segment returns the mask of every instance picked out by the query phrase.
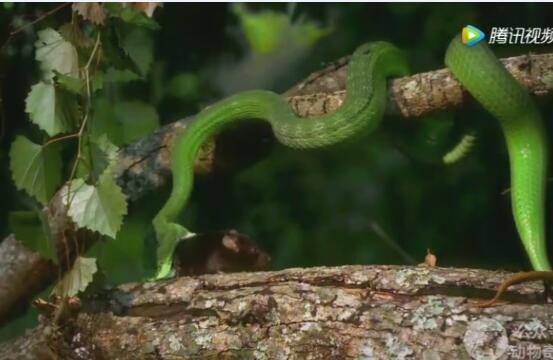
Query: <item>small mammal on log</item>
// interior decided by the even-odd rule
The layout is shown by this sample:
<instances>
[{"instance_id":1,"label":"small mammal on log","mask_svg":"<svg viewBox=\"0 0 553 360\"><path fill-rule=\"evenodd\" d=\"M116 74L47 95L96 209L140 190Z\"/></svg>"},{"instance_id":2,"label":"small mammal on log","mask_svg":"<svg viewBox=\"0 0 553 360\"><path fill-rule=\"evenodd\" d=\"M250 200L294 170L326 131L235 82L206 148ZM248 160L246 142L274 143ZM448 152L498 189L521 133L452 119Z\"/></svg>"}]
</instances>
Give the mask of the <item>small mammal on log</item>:
<instances>
[{"instance_id":1,"label":"small mammal on log","mask_svg":"<svg viewBox=\"0 0 553 360\"><path fill-rule=\"evenodd\" d=\"M173 267L177 276L189 276L214 273L231 272L252 271L265 269L271 260L270 255L248 237L235 230L224 230L222 231L216 231L200 234L180 242L176 249L173 261Z\"/></svg>"}]
</instances>

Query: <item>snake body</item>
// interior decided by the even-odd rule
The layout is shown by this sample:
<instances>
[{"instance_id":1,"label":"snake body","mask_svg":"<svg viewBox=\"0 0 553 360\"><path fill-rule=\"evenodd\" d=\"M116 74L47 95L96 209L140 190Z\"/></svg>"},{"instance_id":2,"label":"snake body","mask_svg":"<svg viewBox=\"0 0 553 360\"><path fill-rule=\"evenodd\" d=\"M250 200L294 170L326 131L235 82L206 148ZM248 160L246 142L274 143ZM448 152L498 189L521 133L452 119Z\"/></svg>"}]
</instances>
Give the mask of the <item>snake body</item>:
<instances>
[{"instance_id":1,"label":"snake body","mask_svg":"<svg viewBox=\"0 0 553 360\"><path fill-rule=\"evenodd\" d=\"M392 44L385 42L372 42L360 46L354 53L348 66L345 100L337 111L312 119L299 118L283 97L273 92L260 90L246 91L229 97L207 108L198 114L196 121L175 142L172 149L172 167L173 183L171 195L153 221L158 242L156 279L170 275L172 255L178 241L191 233L177 221L187 203L193 186L193 165L202 144L229 125L242 120L255 119L269 122L278 141L288 147L299 149L316 149L361 137L377 129L382 120L386 104L386 78L402 76L408 74L408 65L402 52ZM550 268L545 253L543 210L545 175L546 145L539 113L527 93L515 82L485 45L480 44L469 48L461 44L460 37L455 37L446 53L446 62L455 75L480 102L501 122L509 148L513 181L513 209L518 230L534 268L542 270Z\"/></svg>"},{"instance_id":2,"label":"snake body","mask_svg":"<svg viewBox=\"0 0 553 360\"><path fill-rule=\"evenodd\" d=\"M454 75L478 102L499 121L506 141L510 160L512 209L517 230L533 268L537 270L551 270L547 255L545 236L545 201L547 158L547 141L543 121L537 106L528 93L508 72L487 46L482 42L470 47L463 45L459 37L453 40L446 51L445 62Z\"/></svg>"}]
</instances>

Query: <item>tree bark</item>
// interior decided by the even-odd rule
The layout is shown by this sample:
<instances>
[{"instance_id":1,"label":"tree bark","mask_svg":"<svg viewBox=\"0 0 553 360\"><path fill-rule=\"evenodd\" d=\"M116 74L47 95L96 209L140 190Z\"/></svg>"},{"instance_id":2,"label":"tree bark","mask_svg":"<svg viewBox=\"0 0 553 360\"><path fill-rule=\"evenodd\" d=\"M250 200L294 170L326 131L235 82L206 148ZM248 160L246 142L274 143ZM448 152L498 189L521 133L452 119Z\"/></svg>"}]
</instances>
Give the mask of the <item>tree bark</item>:
<instances>
[{"instance_id":1,"label":"tree bark","mask_svg":"<svg viewBox=\"0 0 553 360\"><path fill-rule=\"evenodd\" d=\"M195 118L189 117L160 128L152 134L120 151L115 177L130 201L138 199L147 193L164 187L170 178L170 150L174 140ZM462 87L452 76L446 68L393 80L389 84L388 114L395 114L407 119L419 117L432 111L459 106L469 98ZM196 174L209 174L231 172L257 161L269 151L273 140L270 130L267 125L256 123L220 135L203 146L195 168ZM7 246L0 246L0 276L11 280L4 282L0 291L0 324L4 323L14 311L14 305L26 303L56 277L43 274L46 260L35 254L32 261L35 265L30 270L28 261L14 262L9 259L24 259L30 251L22 246ZM343 101L345 94L345 76L347 69L348 58L344 58L315 73L284 94L296 112L302 116L315 116L334 111ZM534 55L530 54L501 60L520 83L536 95L545 95L553 90L553 54ZM81 242L76 229L62 212L58 198L54 197L49 207L45 210L49 224L58 242L58 252L62 254L75 253L64 247ZM53 273L57 273L57 268L49 263ZM40 275L27 277L30 272ZM22 284L15 279L26 279Z\"/></svg>"},{"instance_id":2,"label":"tree bark","mask_svg":"<svg viewBox=\"0 0 553 360\"><path fill-rule=\"evenodd\" d=\"M538 282L517 285L505 296L509 300L488 308L476 307L477 302L492 296L496 287L508 274L483 270L394 266L344 266L331 268L290 269L276 272L241 273L183 277L157 283L127 284L84 301L79 309L58 317L58 323L52 324L54 316L47 311L41 320L41 325L28 334L0 346L0 359L310 359L508 359L544 359L553 354L553 340L552 305L543 303L543 286ZM541 357L530 357L538 352ZM527 355L514 357L523 352Z\"/></svg>"}]
</instances>

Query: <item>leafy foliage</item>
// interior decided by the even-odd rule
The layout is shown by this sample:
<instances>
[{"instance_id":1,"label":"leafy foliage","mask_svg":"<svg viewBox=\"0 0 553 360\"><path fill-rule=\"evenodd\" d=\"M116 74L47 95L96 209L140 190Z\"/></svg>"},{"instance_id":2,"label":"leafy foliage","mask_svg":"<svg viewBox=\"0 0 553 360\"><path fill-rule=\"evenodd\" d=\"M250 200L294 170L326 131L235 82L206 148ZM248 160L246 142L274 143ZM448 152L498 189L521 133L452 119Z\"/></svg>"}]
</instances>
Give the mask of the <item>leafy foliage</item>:
<instances>
[{"instance_id":1,"label":"leafy foliage","mask_svg":"<svg viewBox=\"0 0 553 360\"><path fill-rule=\"evenodd\" d=\"M322 27L311 21L304 21L292 22L292 18L290 14L268 10L257 12L253 12L247 9L244 4L234 4L233 10L239 19L245 35L251 47L257 52L261 54L268 54L285 45L286 42L290 41L297 46L308 48L312 46L321 38L328 35L333 31L332 27Z\"/></svg>"},{"instance_id":2,"label":"leafy foliage","mask_svg":"<svg viewBox=\"0 0 553 360\"><path fill-rule=\"evenodd\" d=\"M127 206L126 199L120 188L115 182L111 171L108 167L99 179L95 186L86 184L83 179L77 179L73 180L64 187L61 194L62 200L68 208L68 214L79 227L88 229L113 238L115 237L122 224L123 217L127 212Z\"/></svg>"},{"instance_id":3,"label":"leafy foliage","mask_svg":"<svg viewBox=\"0 0 553 360\"><path fill-rule=\"evenodd\" d=\"M71 98L69 94L60 89L56 89L55 85L50 83L40 82L33 86L26 100L26 111L29 115L32 121L36 124L50 136L54 136L61 133L69 132L75 128L76 120L79 114L78 105L75 100ZM71 88L76 89L74 81L72 81ZM66 80L64 84L69 84Z\"/></svg>"},{"instance_id":4,"label":"leafy foliage","mask_svg":"<svg viewBox=\"0 0 553 360\"><path fill-rule=\"evenodd\" d=\"M87 229L102 236L116 238L127 212L127 199L113 177L113 168L119 145L135 141L160 125L156 109L142 101L130 98L111 104L112 97L106 90L120 89L127 84L144 80L148 75L154 59L152 30L160 28L151 16L156 6L117 4L73 4L72 8L79 16L57 27L46 27L39 31L34 45L36 62L40 70L40 80L32 85L25 100L25 110L31 122L40 128L40 134L33 130L29 137L19 135L12 143L10 153L10 171L16 187L24 190L45 206L60 187L59 196L67 215L78 228ZM12 212L9 223L10 227L27 246L53 260L55 253L48 238L48 231L33 212ZM77 257L73 267L55 289L57 294L71 296L85 289L97 270L95 258ZM106 104L104 112L96 108L95 104ZM42 138L42 144L33 142L29 138Z\"/></svg>"},{"instance_id":5,"label":"leafy foliage","mask_svg":"<svg viewBox=\"0 0 553 360\"><path fill-rule=\"evenodd\" d=\"M12 176L15 183L18 189L23 189L33 196L39 201L44 204L48 201L61 181L61 160L59 147L55 146L44 147L34 143L22 136L18 136L13 143L10 152L10 160Z\"/></svg>"},{"instance_id":6,"label":"leafy foliage","mask_svg":"<svg viewBox=\"0 0 553 360\"><path fill-rule=\"evenodd\" d=\"M69 42L63 39L63 37L56 31L50 28L46 28L38 33L38 39L35 44L36 50L36 59L40 64L45 78L48 79L54 77L54 70L66 76L78 77L78 56L76 48Z\"/></svg>"},{"instance_id":7,"label":"leafy foliage","mask_svg":"<svg viewBox=\"0 0 553 360\"><path fill-rule=\"evenodd\" d=\"M77 295L79 292L83 292L92 281L94 275L98 270L95 258L87 258L78 256L75 261L71 269L64 276L61 281L58 282L53 291L56 295L66 297L64 296L69 296L69 297Z\"/></svg>"}]
</instances>

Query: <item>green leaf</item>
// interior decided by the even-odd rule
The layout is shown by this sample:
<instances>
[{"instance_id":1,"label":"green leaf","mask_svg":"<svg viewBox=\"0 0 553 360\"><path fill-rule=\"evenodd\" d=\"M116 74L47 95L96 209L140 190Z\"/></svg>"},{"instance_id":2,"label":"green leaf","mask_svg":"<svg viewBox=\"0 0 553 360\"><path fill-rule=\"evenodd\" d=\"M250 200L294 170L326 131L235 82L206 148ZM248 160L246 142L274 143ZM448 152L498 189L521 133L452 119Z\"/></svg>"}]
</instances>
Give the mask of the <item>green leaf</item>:
<instances>
[{"instance_id":1,"label":"green leaf","mask_svg":"<svg viewBox=\"0 0 553 360\"><path fill-rule=\"evenodd\" d=\"M46 204L53 194L61 181L61 159L59 147L55 144L44 147L29 141L26 137L18 136L12 144L10 152L10 167L13 179L18 189L23 189L43 204Z\"/></svg>"},{"instance_id":2,"label":"green leaf","mask_svg":"<svg viewBox=\"0 0 553 360\"><path fill-rule=\"evenodd\" d=\"M14 233L17 240L31 250L37 252L43 257L51 260L55 263L57 263L57 259L55 247L49 240L45 233L46 229L37 213L32 211L11 211L8 216L8 222L10 230Z\"/></svg>"},{"instance_id":3,"label":"green leaf","mask_svg":"<svg viewBox=\"0 0 553 360\"><path fill-rule=\"evenodd\" d=\"M98 96L94 103L95 114L90 129L92 135L99 138L102 134L107 134L110 141L118 146L131 143L140 139L153 131L159 127L159 117L155 108L148 104L138 101L120 101L112 104L108 99Z\"/></svg>"},{"instance_id":4,"label":"green leaf","mask_svg":"<svg viewBox=\"0 0 553 360\"><path fill-rule=\"evenodd\" d=\"M38 33L38 39L35 43L36 52L35 59L39 62L45 78L50 80L53 76L53 70L62 74L78 78L79 74L78 69L78 54L74 46L63 38L60 34L51 28L47 28Z\"/></svg>"},{"instance_id":5,"label":"green leaf","mask_svg":"<svg viewBox=\"0 0 553 360\"><path fill-rule=\"evenodd\" d=\"M71 270L66 273L61 281L57 283L57 284L53 290L53 293L59 296L63 297L67 296L71 297L76 295L80 292L84 291L92 281L94 274L98 271L95 258L86 258L80 256L76 258Z\"/></svg>"},{"instance_id":6,"label":"green leaf","mask_svg":"<svg viewBox=\"0 0 553 360\"><path fill-rule=\"evenodd\" d=\"M293 24L291 34L293 41L301 47L304 48L309 48L313 46L319 39L328 35L334 31L334 29L332 26L326 27L321 27L315 23L308 21L297 23L298 24Z\"/></svg>"},{"instance_id":7,"label":"green leaf","mask_svg":"<svg viewBox=\"0 0 553 360\"><path fill-rule=\"evenodd\" d=\"M266 10L258 12L251 12L242 4L234 4L232 9L239 19L245 36L253 50L261 54L268 54L280 50L282 46L290 43L303 48L308 48L312 46L321 38L329 34L333 31L333 27L327 27L323 28L311 21L303 21L292 24L291 15L270 10Z\"/></svg>"},{"instance_id":8,"label":"green leaf","mask_svg":"<svg viewBox=\"0 0 553 360\"><path fill-rule=\"evenodd\" d=\"M73 23L67 23L63 25L59 28L59 32L63 37L67 41L80 48L92 48L94 43L83 33L80 24L77 22Z\"/></svg>"},{"instance_id":9,"label":"green leaf","mask_svg":"<svg viewBox=\"0 0 553 360\"><path fill-rule=\"evenodd\" d=\"M91 137L87 137L87 141L83 143L85 147L82 152L83 159L79 164L77 170L77 177L86 177L90 174L92 174L93 178L98 178L112 162L116 157L119 149L109 140L106 134L102 134L99 138Z\"/></svg>"},{"instance_id":10,"label":"green leaf","mask_svg":"<svg viewBox=\"0 0 553 360\"><path fill-rule=\"evenodd\" d=\"M42 129L50 136L55 136L55 135L73 130L79 116L79 110L76 98L60 89L58 89L52 84L41 82L32 86L31 90L26 99L26 105L25 109L32 121Z\"/></svg>"},{"instance_id":11,"label":"green leaf","mask_svg":"<svg viewBox=\"0 0 553 360\"><path fill-rule=\"evenodd\" d=\"M169 82L167 88L167 93L172 96L182 99L188 100L192 100L197 98L200 92L200 82L197 75L192 73L180 73L172 78Z\"/></svg>"},{"instance_id":12,"label":"green leaf","mask_svg":"<svg viewBox=\"0 0 553 360\"><path fill-rule=\"evenodd\" d=\"M94 109L93 118L90 124L89 130L92 137L98 138L105 134L111 142L118 146L124 145L121 126L115 117L112 103L104 96L97 96L94 100L92 108Z\"/></svg>"},{"instance_id":13,"label":"green leaf","mask_svg":"<svg viewBox=\"0 0 553 360\"><path fill-rule=\"evenodd\" d=\"M85 88L85 84L83 80L62 74L56 71L55 72L55 78L57 83L65 90L69 92L74 94L79 95L83 94Z\"/></svg>"},{"instance_id":14,"label":"green leaf","mask_svg":"<svg viewBox=\"0 0 553 360\"><path fill-rule=\"evenodd\" d=\"M102 29L102 50L104 63L109 66L114 67L120 70L132 70L134 73L139 71L135 64L126 52L121 47L119 31L118 31L121 21L115 22L112 21Z\"/></svg>"},{"instance_id":15,"label":"green leaf","mask_svg":"<svg viewBox=\"0 0 553 360\"><path fill-rule=\"evenodd\" d=\"M134 27L134 26L126 30L121 30L128 28L128 26L124 28L120 28L120 45L136 65L143 76L147 74L153 61L154 45L152 35L150 31L140 28Z\"/></svg>"},{"instance_id":16,"label":"green leaf","mask_svg":"<svg viewBox=\"0 0 553 360\"><path fill-rule=\"evenodd\" d=\"M124 194L113 178L113 174L108 167L103 173L95 186L87 184L81 179L75 179L63 188L62 197L64 203L68 208L68 214L77 225L82 228L86 228L114 238L121 226L123 217L127 212L127 202Z\"/></svg>"},{"instance_id":17,"label":"green leaf","mask_svg":"<svg viewBox=\"0 0 553 360\"><path fill-rule=\"evenodd\" d=\"M161 28L158 23L153 19L148 17L142 12L132 7L125 7L121 13L121 18L126 22L133 25L139 26L153 30L157 30Z\"/></svg>"},{"instance_id":18,"label":"green leaf","mask_svg":"<svg viewBox=\"0 0 553 360\"><path fill-rule=\"evenodd\" d=\"M97 71L93 74L91 84L92 82L91 89L92 87L92 92L95 92L102 89L104 84L104 73L100 71Z\"/></svg>"},{"instance_id":19,"label":"green leaf","mask_svg":"<svg viewBox=\"0 0 553 360\"><path fill-rule=\"evenodd\" d=\"M138 101L129 101L125 102L119 102L115 104L114 111L115 118L120 122L122 129L123 143L128 144L137 141L153 131L159 127L159 118L156 109L151 105Z\"/></svg>"},{"instance_id":20,"label":"green leaf","mask_svg":"<svg viewBox=\"0 0 553 360\"><path fill-rule=\"evenodd\" d=\"M108 68L104 77L104 82L119 82L124 83L132 81L141 79L139 75L132 71L127 69L122 69L122 70L110 67Z\"/></svg>"},{"instance_id":21,"label":"green leaf","mask_svg":"<svg viewBox=\"0 0 553 360\"><path fill-rule=\"evenodd\" d=\"M289 24L289 17L285 14L268 10L257 13L250 12L243 4L237 4L233 6L233 10L239 18L242 28L251 47L258 53L265 54L273 52L281 45L283 33Z\"/></svg>"}]
</instances>

